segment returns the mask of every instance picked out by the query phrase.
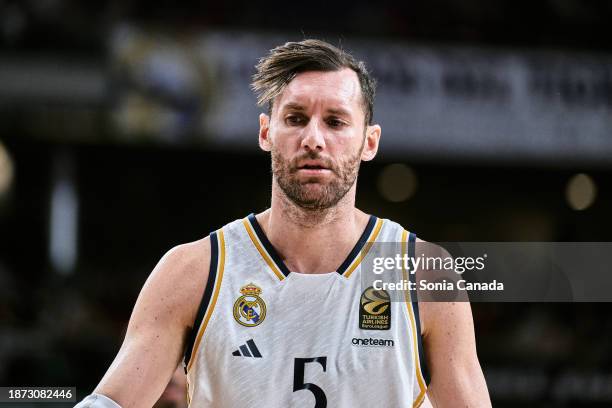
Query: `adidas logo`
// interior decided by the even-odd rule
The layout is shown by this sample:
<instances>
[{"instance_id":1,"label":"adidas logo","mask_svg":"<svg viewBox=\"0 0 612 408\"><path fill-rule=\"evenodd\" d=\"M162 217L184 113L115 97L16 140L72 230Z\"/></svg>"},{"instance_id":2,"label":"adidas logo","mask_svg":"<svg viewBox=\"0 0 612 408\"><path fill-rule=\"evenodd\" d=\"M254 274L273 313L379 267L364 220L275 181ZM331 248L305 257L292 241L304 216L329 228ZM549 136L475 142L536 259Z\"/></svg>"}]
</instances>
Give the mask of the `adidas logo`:
<instances>
[{"instance_id":1,"label":"adidas logo","mask_svg":"<svg viewBox=\"0 0 612 408\"><path fill-rule=\"evenodd\" d=\"M262 358L262 356L256 345L252 339L250 339L245 344L240 346L238 350L236 350L231 354L234 356L252 357L257 358Z\"/></svg>"}]
</instances>

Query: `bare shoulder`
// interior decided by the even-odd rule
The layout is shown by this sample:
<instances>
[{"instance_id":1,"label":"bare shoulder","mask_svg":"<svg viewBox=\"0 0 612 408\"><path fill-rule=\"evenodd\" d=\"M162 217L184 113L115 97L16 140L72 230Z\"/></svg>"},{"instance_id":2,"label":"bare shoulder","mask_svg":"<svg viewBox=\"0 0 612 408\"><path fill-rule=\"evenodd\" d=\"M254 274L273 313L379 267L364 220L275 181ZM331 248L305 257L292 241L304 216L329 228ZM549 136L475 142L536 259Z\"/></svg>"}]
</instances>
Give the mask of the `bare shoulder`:
<instances>
[{"instance_id":1,"label":"bare shoulder","mask_svg":"<svg viewBox=\"0 0 612 408\"><path fill-rule=\"evenodd\" d=\"M166 273L171 275L175 278L195 273L210 264L210 256L211 252L210 241L210 237L206 237L199 240L178 245L170 249L161 259L156 268L160 267L167 271Z\"/></svg>"},{"instance_id":2,"label":"bare shoulder","mask_svg":"<svg viewBox=\"0 0 612 408\"><path fill-rule=\"evenodd\" d=\"M422 333L425 337L437 329L442 328L457 328L457 326L471 328L473 325L470 303L466 297L462 301L452 302L430 301L420 301L419 304L421 328ZM416 238L416 256L422 256L445 259L453 257L446 249L439 245ZM448 272L440 272L439 271L424 268L417 270L417 280L425 279L428 280L433 280L441 278L449 279Z\"/></svg>"},{"instance_id":3,"label":"bare shoulder","mask_svg":"<svg viewBox=\"0 0 612 408\"><path fill-rule=\"evenodd\" d=\"M415 247L417 256L423 254L430 256L450 256L450 254L441 246L437 244L423 240L416 236L416 243Z\"/></svg>"},{"instance_id":4,"label":"bare shoulder","mask_svg":"<svg viewBox=\"0 0 612 408\"><path fill-rule=\"evenodd\" d=\"M160 295L159 301L174 306L175 312L179 312L177 317L183 317L183 324L190 327L194 322L198 307L208 278L211 256L211 249L210 238L208 237L195 241L177 245L164 254L152 272L145 286L151 285L153 290ZM164 299L165 295L169 299Z\"/></svg>"}]
</instances>

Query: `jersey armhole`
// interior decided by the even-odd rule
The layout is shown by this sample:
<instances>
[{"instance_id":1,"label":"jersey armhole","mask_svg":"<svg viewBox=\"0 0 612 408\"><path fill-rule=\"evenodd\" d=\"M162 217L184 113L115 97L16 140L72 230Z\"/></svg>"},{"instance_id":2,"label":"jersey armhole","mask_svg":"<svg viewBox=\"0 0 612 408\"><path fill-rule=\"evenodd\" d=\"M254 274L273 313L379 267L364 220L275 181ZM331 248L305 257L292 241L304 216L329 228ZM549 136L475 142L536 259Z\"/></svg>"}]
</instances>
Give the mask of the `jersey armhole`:
<instances>
[{"instance_id":1,"label":"jersey armhole","mask_svg":"<svg viewBox=\"0 0 612 408\"><path fill-rule=\"evenodd\" d=\"M206 285L198 310L195 320L189 335L184 357L184 369L186 375L187 373L189 364L192 357L193 348L201 325L205 315L209 307L213 292L218 268L219 254L217 231L210 233L211 257L209 271Z\"/></svg>"},{"instance_id":2,"label":"jersey armhole","mask_svg":"<svg viewBox=\"0 0 612 408\"><path fill-rule=\"evenodd\" d=\"M411 305L414 313L417 333L416 334L418 351L419 361L419 365L421 369L421 373L427 386L430 384L430 374L426 363L422 339L420 319L418 300L418 291L414 290L415 295ZM416 235L412 232L410 232L408 238L408 254L410 258L415 259L415 251ZM409 278L412 283L416 288L416 273L409 273Z\"/></svg>"}]
</instances>

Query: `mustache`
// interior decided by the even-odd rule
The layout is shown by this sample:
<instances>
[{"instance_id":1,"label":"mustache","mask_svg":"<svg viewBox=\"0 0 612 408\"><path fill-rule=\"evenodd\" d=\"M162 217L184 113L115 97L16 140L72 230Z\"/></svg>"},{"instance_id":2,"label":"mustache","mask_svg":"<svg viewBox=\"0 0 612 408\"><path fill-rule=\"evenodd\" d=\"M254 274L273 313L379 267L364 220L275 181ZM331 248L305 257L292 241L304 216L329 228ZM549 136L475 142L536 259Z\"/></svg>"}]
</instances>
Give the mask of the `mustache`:
<instances>
[{"instance_id":1,"label":"mustache","mask_svg":"<svg viewBox=\"0 0 612 408\"><path fill-rule=\"evenodd\" d=\"M304 160L316 160L321 162L323 166L331 170L333 173L338 174L337 169L332 160L328 157L321 156L318 152L314 151L309 151L296 157L290 161L289 168L290 173L294 173L298 171L298 163Z\"/></svg>"}]
</instances>

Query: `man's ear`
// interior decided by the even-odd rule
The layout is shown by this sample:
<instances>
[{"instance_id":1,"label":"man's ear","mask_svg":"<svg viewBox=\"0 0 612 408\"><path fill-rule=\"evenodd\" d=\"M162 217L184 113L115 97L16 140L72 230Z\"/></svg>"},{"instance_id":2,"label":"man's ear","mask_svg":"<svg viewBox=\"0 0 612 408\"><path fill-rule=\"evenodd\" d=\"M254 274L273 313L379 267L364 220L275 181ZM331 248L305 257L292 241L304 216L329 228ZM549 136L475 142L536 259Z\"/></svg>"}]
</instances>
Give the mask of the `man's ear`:
<instances>
[{"instance_id":1,"label":"man's ear","mask_svg":"<svg viewBox=\"0 0 612 408\"><path fill-rule=\"evenodd\" d=\"M365 139L364 148L361 155L361 160L366 161L370 161L376 156L379 144L381 133L381 127L377 124L375 125L367 126Z\"/></svg>"},{"instance_id":2,"label":"man's ear","mask_svg":"<svg viewBox=\"0 0 612 408\"><path fill-rule=\"evenodd\" d=\"M270 118L267 114L261 113L259 116L259 145L261 149L268 152L271 151L272 145L271 141L269 139L269 132Z\"/></svg>"}]
</instances>

